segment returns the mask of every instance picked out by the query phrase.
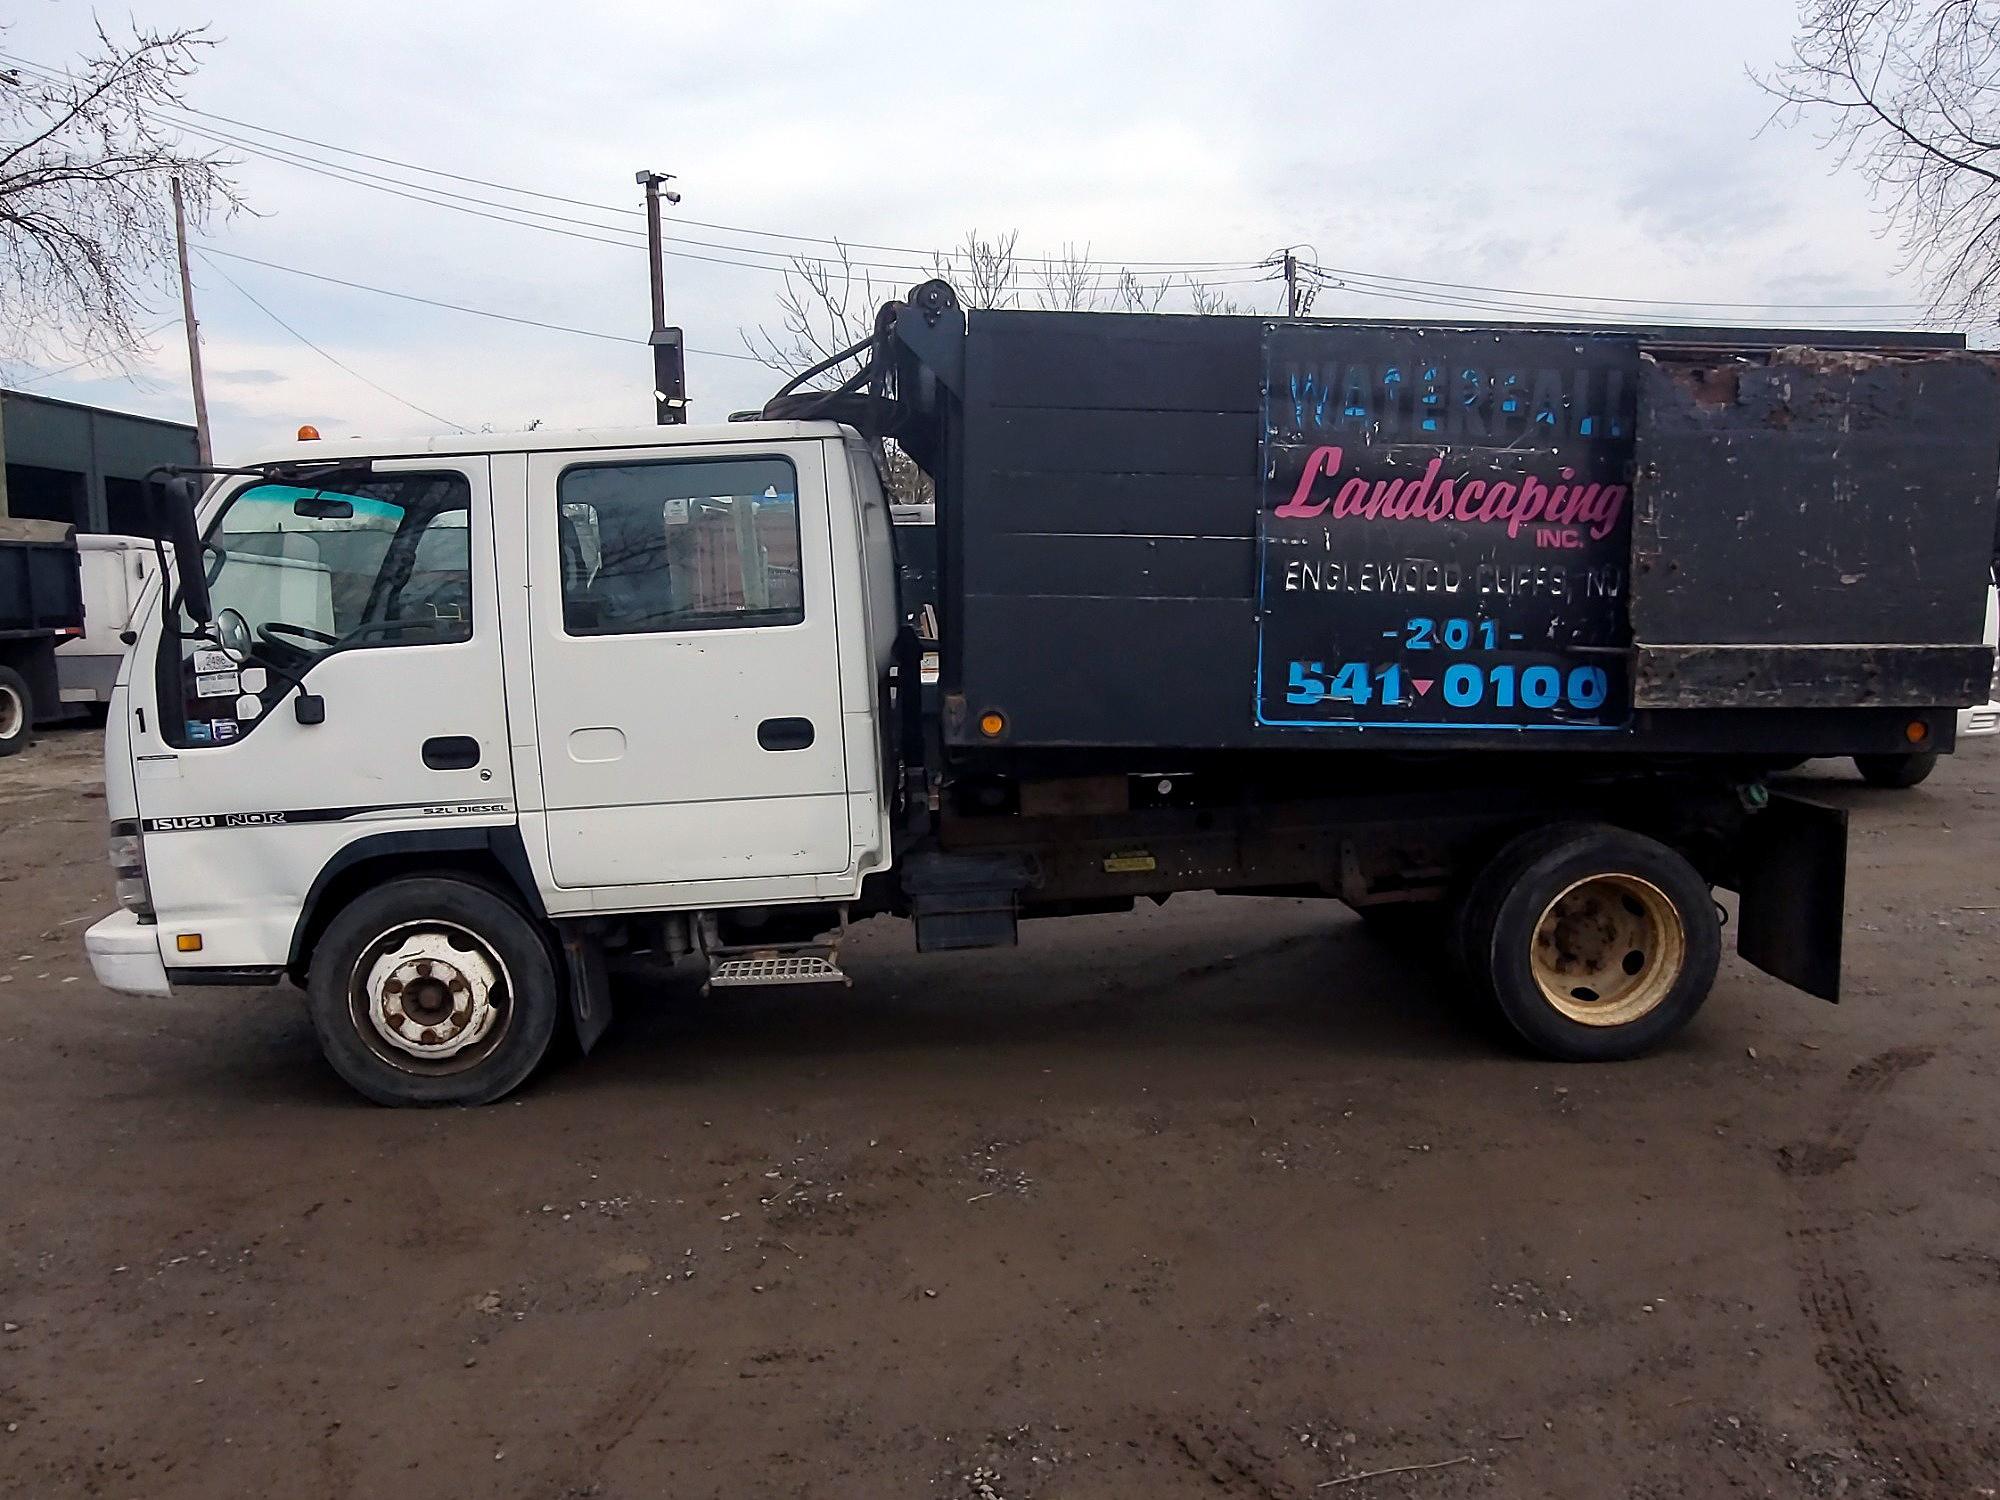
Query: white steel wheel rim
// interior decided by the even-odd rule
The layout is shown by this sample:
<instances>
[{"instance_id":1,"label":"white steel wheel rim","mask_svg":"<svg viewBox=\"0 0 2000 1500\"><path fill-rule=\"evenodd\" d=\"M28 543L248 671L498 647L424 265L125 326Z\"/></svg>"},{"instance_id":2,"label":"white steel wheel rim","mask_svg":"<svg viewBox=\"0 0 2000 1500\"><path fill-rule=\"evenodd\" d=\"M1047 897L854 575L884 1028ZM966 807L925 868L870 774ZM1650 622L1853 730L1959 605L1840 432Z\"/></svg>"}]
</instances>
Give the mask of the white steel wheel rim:
<instances>
[{"instance_id":1,"label":"white steel wheel rim","mask_svg":"<svg viewBox=\"0 0 2000 1500\"><path fill-rule=\"evenodd\" d=\"M455 1072L471 1066L496 1048L511 1016L513 991L509 971L492 946L464 926L439 919L427 919L390 928L365 945L353 971L349 996L356 1026L375 1052L394 1065L414 1071Z\"/></svg>"},{"instance_id":2,"label":"white steel wheel rim","mask_svg":"<svg viewBox=\"0 0 2000 1500\"><path fill-rule=\"evenodd\" d=\"M0 684L0 740L9 740L20 734L25 725L26 707L19 693L11 686Z\"/></svg>"},{"instance_id":3,"label":"white steel wheel rim","mask_svg":"<svg viewBox=\"0 0 2000 1500\"><path fill-rule=\"evenodd\" d=\"M1529 968L1545 1000L1565 1018L1588 1026L1610 1027L1631 1024L1656 1009L1672 991L1686 964L1687 932L1679 910L1668 896L1649 881L1627 874L1599 874L1573 882L1547 903L1534 927Z\"/></svg>"}]
</instances>

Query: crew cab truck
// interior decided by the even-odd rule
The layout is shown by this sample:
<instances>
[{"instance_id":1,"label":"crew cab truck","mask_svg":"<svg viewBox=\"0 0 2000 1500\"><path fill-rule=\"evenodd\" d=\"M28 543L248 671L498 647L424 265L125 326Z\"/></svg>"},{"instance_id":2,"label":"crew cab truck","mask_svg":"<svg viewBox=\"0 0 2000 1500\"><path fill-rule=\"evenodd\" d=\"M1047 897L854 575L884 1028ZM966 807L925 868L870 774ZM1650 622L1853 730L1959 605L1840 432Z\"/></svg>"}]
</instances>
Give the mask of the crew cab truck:
<instances>
[{"instance_id":1,"label":"crew cab truck","mask_svg":"<svg viewBox=\"0 0 2000 1500\"><path fill-rule=\"evenodd\" d=\"M1837 997L1845 848L1843 814L1767 790L1764 772L1803 756L1949 749L1956 708L1983 698L1993 658L1980 633L1994 529L2000 386L1988 361L1923 336L1580 330L961 310L934 282L887 306L837 386L787 385L756 420L722 426L308 445L161 491L175 565L142 615L110 708L105 779L122 910L86 937L98 979L124 992L297 982L333 1068L380 1103L488 1102L522 1083L565 1023L588 1051L611 1015L611 973L633 954L700 957L714 986L839 981L843 929L864 916L906 917L926 951L1010 944L1022 919L1110 911L1190 890L1344 900L1386 935L1424 935L1530 1047L1563 1059L1621 1059L1653 1049L1690 1021L1716 981L1725 932L1713 889L1734 890L1737 952L1812 994ZM937 682L909 622L877 457L891 438L933 478L937 521Z\"/></svg>"}]
</instances>

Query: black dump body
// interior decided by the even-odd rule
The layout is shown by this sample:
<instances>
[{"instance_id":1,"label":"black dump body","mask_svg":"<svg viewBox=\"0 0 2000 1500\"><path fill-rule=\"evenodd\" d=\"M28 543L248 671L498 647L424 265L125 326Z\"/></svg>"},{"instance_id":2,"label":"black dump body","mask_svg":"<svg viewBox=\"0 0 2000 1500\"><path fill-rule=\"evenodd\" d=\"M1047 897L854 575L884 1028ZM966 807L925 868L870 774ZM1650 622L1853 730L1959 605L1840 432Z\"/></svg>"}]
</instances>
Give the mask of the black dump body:
<instances>
[{"instance_id":1,"label":"black dump body","mask_svg":"<svg viewBox=\"0 0 2000 1500\"><path fill-rule=\"evenodd\" d=\"M78 633L84 625L78 550L69 529L41 523L11 523L0 519L0 640L34 640Z\"/></svg>"},{"instance_id":2,"label":"black dump body","mask_svg":"<svg viewBox=\"0 0 2000 1500\"><path fill-rule=\"evenodd\" d=\"M1948 746L1953 708L1983 699L1993 664L1982 639L1985 588L1995 549L2000 373L1953 336L1778 330L1542 328L999 311L962 314L944 296L914 297L884 313L897 434L937 481L944 739L961 747L1191 751L1290 748L1607 750L1776 756L1904 750L1913 718Z\"/></svg>"}]
</instances>

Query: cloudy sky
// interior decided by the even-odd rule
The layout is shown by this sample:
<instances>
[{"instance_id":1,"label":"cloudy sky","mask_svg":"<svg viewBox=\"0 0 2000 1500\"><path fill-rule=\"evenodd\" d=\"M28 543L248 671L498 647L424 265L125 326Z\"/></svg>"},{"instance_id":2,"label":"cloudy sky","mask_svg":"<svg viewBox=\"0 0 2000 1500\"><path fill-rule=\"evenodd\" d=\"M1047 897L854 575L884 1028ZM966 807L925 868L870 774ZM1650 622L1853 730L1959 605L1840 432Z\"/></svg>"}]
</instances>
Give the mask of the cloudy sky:
<instances>
[{"instance_id":1,"label":"cloudy sky","mask_svg":"<svg viewBox=\"0 0 2000 1500\"><path fill-rule=\"evenodd\" d=\"M1858 178L1837 172L1807 130L1762 130L1769 104L1745 75L1782 55L1794 16L1788 0L1475 5L1091 3L765 5L434 0L130 0L142 25L210 23L220 43L187 94L202 127L238 137L236 179L257 213L210 226L195 276L219 457L285 440L302 421L339 434L645 423L652 414L644 346L521 326L310 279L297 271L642 341L649 318L637 168L674 172L685 198L669 228L669 316L687 329L696 421L759 403L780 378L742 356L742 332L777 323L785 253L827 254L819 236L868 244L886 286L908 285L917 252L981 231L1017 230L1026 255L1085 245L1096 260L1186 266L1252 311L1275 309L1281 293L1254 264L1290 243L1347 282L1321 293L1315 313L1393 317L1495 316L1492 301L1669 319L1875 325L1914 318L1922 289L1899 275ZM31 382L46 394L184 418L191 411L177 320L127 377L87 368ZM91 9L72 0L16 0L0 49L49 67L72 61L89 42ZM177 315L165 288L149 328Z\"/></svg>"}]
</instances>

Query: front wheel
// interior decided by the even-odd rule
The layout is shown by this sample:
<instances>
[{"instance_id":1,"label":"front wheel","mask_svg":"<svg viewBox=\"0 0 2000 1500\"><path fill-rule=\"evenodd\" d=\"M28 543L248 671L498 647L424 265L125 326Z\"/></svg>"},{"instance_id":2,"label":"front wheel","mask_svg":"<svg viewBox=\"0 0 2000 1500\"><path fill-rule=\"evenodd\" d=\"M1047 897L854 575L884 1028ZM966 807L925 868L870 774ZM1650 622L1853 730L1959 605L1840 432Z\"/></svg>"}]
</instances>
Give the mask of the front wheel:
<instances>
[{"instance_id":1,"label":"front wheel","mask_svg":"<svg viewBox=\"0 0 2000 1500\"><path fill-rule=\"evenodd\" d=\"M1866 782L1876 787L1899 789L1914 787L1928 778L1937 765L1938 751L1903 754L1860 755L1854 758L1857 769Z\"/></svg>"},{"instance_id":2,"label":"front wheel","mask_svg":"<svg viewBox=\"0 0 2000 1500\"><path fill-rule=\"evenodd\" d=\"M1707 882L1679 852L1643 835L1604 825L1571 825L1532 833L1504 849L1477 880L1465 919L1466 960L1511 1028L1535 1050L1562 1060L1605 1061L1637 1057L1657 1048L1691 1021L1711 991L1720 958L1720 925Z\"/></svg>"},{"instance_id":3,"label":"front wheel","mask_svg":"<svg viewBox=\"0 0 2000 1500\"><path fill-rule=\"evenodd\" d=\"M501 1098L526 1080L548 1050L560 1004L551 953L536 925L514 904L484 885L446 876L399 878L367 891L334 917L314 947L307 987L309 1010L323 1054L343 1080L381 1105L483 1104Z\"/></svg>"}]
</instances>

